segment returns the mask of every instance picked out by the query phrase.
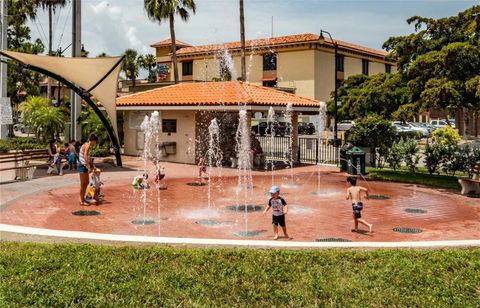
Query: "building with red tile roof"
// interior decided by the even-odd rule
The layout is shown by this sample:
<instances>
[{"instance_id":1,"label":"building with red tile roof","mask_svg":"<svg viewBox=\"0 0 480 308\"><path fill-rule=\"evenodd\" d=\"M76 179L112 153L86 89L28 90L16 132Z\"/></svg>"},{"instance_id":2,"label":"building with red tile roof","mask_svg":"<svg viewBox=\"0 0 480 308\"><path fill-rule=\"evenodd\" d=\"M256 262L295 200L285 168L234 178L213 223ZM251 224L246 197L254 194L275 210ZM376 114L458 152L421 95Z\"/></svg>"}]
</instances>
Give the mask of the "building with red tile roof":
<instances>
[{"instance_id":1,"label":"building with red tile roof","mask_svg":"<svg viewBox=\"0 0 480 308\"><path fill-rule=\"evenodd\" d=\"M379 73L396 73L395 63L389 60L387 52L338 40L333 41L329 38L320 39L320 35L307 33L276 37L251 40L246 40L247 79L249 83L282 89L300 96L317 100L328 101L336 83L340 83L350 76L357 74L373 75ZM177 48L177 56L180 81L209 81L222 79L225 72L234 79L240 77L240 41L234 42L194 46L178 41ZM173 80L171 45L167 39L152 45L156 49L158 81L165 82ZM338 47L338 58L334 57L335 43ZM335 70L337 70L337 80L335 80Z\"/></svg>"}]
</instances>

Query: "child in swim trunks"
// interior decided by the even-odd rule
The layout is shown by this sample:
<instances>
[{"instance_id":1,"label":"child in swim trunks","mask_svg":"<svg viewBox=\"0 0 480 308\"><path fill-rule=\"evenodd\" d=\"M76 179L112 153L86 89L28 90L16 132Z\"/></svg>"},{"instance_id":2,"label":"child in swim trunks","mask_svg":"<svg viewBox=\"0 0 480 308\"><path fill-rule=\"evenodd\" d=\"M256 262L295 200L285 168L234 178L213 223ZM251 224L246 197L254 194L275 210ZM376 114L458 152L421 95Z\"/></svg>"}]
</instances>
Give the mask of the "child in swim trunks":
<instances>
[{"instance_id":1,"label":"child in swim trunks","mask_svg":"<svg viewBox=\"0 0 480 308\"><path fill-rule=\"evenodd\" d=\"M166 189L166 186L162 184L161 183L165 176L165 168L158 163L155 164L157 170L156 175L154 180L157 189Z\"/></svg>"},{"instance_id":2,"label":"child in swim trunks","mask_svg":"<svg viewBox=\"0 0 480 308\"><path fill-rule=\"evenodd\" d=\"M202 156L199 160L198 167L199 165L199 170L198 175L199 179L199 183L203 183L203 174L205 174L208 178L206 163L205 164L205 160Z\"/></svg>"},{"instance_id":3,"label":"child in swim trunks","mask_svg":"<svg viewBox=\"0 0 480 308\"><path fill-rule=\"evenodd\" d=\"M271 197L266 208L263 213L265 214L272 207L272 220L274 235L274 240L278 240L278 226L279 224L282 228L285 238L288 239L289 237L287 233L286 225L285 220L285 216L288 212L287 202L281 197L279 195L281 189L277 186L272 186L270 190Z\"/></svg>"},{"instance_id":4,"label":"child in swim trunks","mask_svg":"<svg viewBox=\"0 0 480 308\"><path fill-rule=\"evenodd\" d=\"M353 232L357 232L359 231L358 227L358 223L361 223L369 228L369 232L373 232L372 229L373 225L369 223L363 219L361 219L361 212L363 209L363 204L361 198L361 193L365 193L367 200L368 198L368 191L366 188L356 185L357 181L356 177L350 176L347 178L347 182L350 187L347 190L347 200L352 199L352 206L354 222L354 229L350 230Z\"/></svg>"}]
</instances>

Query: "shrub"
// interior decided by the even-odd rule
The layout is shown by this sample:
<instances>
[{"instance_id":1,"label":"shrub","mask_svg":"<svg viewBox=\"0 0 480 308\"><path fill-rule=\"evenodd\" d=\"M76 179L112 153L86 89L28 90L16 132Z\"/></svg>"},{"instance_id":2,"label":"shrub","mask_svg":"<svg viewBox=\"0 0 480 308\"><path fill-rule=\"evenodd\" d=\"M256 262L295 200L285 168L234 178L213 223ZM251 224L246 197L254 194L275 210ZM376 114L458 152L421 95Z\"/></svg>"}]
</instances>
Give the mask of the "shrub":
<instances>
[{"instance_id":1,"label":"shrub","mask_svg":"<svg viewBox=\"0 0 480 308\"><path fill-rule=\"evenodd\" d=\"M432 144L427 144L425 149L424 158L424 162L429 173L429 174L438 173L441 164L441 160L443 155L446 150L446 146L442 144L438 143L434 143Z\"/></svg>"},{"instance_id":2,"label":"shrub","mask_svg":"<svg viewBox=\"0 0 480 308\"><path fill-rule=\"evenodd\" d=\"M476 165L480 162L480 147L476 147L478 148L472 148L469 152L467 158L467 160L465 166L465 170L468 174L470 178L472 177L475 171L474 169Z\"/></svg>"},{"instance_id":3,"label":"shrub","mask_svg":"<svg viewBox=\"0 0 480 308\"><path fill-rule=\"evenodd\" d=\"M444 144L453 146L458 144L458 143L461 139L457 129L455 129L449 126L445 126L445 127L435 130L432 134L432 138L437 142Z\"/></svg>"},{"instance_id":4,"label":"shrub","mask_svg":"<svg viewBox=\"0 0 480 308\"><path fill-rule=\"evenodd\" d=\"M0 140L0 153L7 153L10 149L10 145L8 141L4 140Z\"/></svg>"},{"instance_id":5,"label":"shrub","mask_svg":"<svg viewBox=\"0 0 480 308\"><path fill-rule=\"evenodd\" d=\"M393 143L390 149L389 154L387 158L387 161L390 167L395 170L400 167L401 164L403 159L403 151L402 147L403 139L400 140Z\"/></svg>"},{"instance_id":6,"label":"shrub","mask_svg":"<svg viewBox=\"0 0 480 308\"><path fill-rule=\"evenodd\" d=\"M96 146L95 146L90 149L90 155L93 157L105 157L110 155L110 151L109 147L101 146L102 147Z\"/></svg>"},{"instance_id":7,"label":"shrub","mask_svg":"<svg viewBox=\"0 0 480 308\"><path fill-rule=\"evenodd\" d=\"M415 172L416 170L416 165L418 164L420 157L418 154L419 150L419 147L417 141L413 139L408 139L404 141L402 139L401 142L401 147L404 161L407 166L410 170L410 171Z\"/></svg>"},{"instance_id":8,"label":"shrub","mask_svg":"<svg viewBox=\"0 0 480 308\"><path fill-rule=\"evenodd\" d=\"M405 139L403 140L410 139L421 139L422 137L422 133L418 131L400 131L402 132L397 132L397 138L400 139Z\"/></svg>"}]
</instances>

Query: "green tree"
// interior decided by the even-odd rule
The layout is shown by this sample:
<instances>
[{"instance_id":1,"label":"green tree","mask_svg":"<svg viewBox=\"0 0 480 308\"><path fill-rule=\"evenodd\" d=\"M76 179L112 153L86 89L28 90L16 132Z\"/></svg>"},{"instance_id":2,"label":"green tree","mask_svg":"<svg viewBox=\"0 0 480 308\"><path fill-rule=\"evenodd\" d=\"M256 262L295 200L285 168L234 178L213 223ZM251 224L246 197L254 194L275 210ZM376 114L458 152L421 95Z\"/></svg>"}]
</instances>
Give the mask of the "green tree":
<instances>
[{"instance_id":1,"label":"green tree","mask_svg":"<svg viewBox=\"0 0 480 308\"><path fill-rule=\"evenodd\" d=\"M64 130L66 117L60 108L49 106L49 101L43 97L35 96L29 96L28 99L20 104L20 109L22 112L22 122L31 128L30 129L34 131L36 137L45 140L57 136Z\"/></svg>"},{"instance_id":2,"label":"green tree","mask_svg":"<svg viewBox=\"0 0 480 308\"><path fill-rule=\"evenodd\" d=\"M400 106L409 102L409 95L407 87L400 74L387 74L383 73L371 76L359 75L355 75L348 78L338 90L338 96L342 104L338 110L339 119L354 119L364 117L371 114L377 114L387 119L391 118L393 112L395 112ZM329 113L333 112L333 100L329 102Z\"/></svg>"},{"instance_id":3,"label":"green tree","mask_svg":"<svg viewBox=\"0 0 480 308\"><path fill-rule=\"evenodd\" d=\"M156 81L156 75L155 68L157 64L156 57L152 54L149 54L145 55L140 55L138 59L141 67L149 71L148 78L148 82L152 83Z\"/></svg>"},{"instance_id":4,"label":"green tree","mask_svg":"<svg viewBox=\"0 0 480 308\"><path fill-rule=\"evenodd\" d=\"M390 147L393 143L396 137L396 133L395 128L391 125L389 121L378 115L369 115L359 120L352 128L349 139L353 144L364 147L369 147L371 152L371 163L374 167L376 163L375 159L376 157L376 149L382 146L385 147Z\"/></svg>"},{"instance_id":5,"label":"green tree","mask_svg":"<svg viewBox=\"0 0 480 308\"><path fill-rule=\"evenodd\" d=\"M174 72L174 82L179 83L177 58L176 51L176 41L174 23L175 15L178 15L184 21L188 21L191 10L194 14L196 10L196 5L194 0L144 0L144 8L149 19L160 24L167 20L169 21L171 42L172 42L172 56Z\"/></svg>"},{"instance_id":6,"label":"green tree","mask_svg":"<svg viewBox=\"0 0 480 308\"><path fill-rule=\"evenodd\" d=\"M133 87L135 87L136 83L136 78L138 77L138 73L140 64L137 51L133 49L127 49L124 53L125 58L123 63L122 70L125 72L126 78L132 80Z\"/></svg>"},{"instance_id":7,"label":"green tree","mask_svg":"<svg viewBox=\"0 0 480 308\"><path fill-rule=\"evenodd\" d=\"M407 22L415 25L415 33L406 36L392 37L384 43L384 47L391 52L391 57L396 60L401 73L408 81L408 85L411 95L411 102L416 103L418 109L427 110L433 108L440 108L446 110L449 115L454 111L461 111L465 114L477 111L480 107L479 98L476 94L476 87L480 73L480 4L460 13L456 16L438 19L434 19L417 16L409 18Z\"/></svg>"}]
</instances>

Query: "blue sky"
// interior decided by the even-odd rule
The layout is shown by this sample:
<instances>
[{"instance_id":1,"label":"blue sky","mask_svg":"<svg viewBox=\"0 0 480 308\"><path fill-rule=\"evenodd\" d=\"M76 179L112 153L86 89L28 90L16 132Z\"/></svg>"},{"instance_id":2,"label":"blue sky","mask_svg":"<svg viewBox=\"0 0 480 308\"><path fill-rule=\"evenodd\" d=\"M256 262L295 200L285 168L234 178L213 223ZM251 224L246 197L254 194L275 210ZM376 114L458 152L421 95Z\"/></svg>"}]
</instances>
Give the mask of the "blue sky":
<instances>
[{"instance_id":1,"label":"blue sky","mask_svg":"<svg viewBox=\"0 0 480 308\"><path fill-rule=\"evenodd\" d=\"M270 37L273 16L274 36L304 33L318 33L320 29L328 30L334 38L374 48L380 49L384 41L391 36L407 34L413 32L413 26L409 26L405 21L408 17L415 15L436 18L450 16L478 4L478 1L448 0L405 0L401 1L387 0L366 0L244 0L246 24L247 39ZM143 0L82 0L82 41L92 57L104 52L110 55L118 55L128 48L135 48L141 53L154 53L153 48L148 47L152 43L169 37L168 24L159 24L149 21L143 10ZM238 0L196 0L197 12L187 23L177 20L176 25L177 39L196 45L233 41L239 40L238 9ZM59 46L65 48L71 38L71 5L59 10L54 20L55 27L54 50ZM29 23L33 38L41 38L47 46L46 39L48 19L46 13L40 13L38 21Z\"/></svg>"}]
</instances>

